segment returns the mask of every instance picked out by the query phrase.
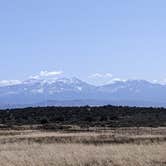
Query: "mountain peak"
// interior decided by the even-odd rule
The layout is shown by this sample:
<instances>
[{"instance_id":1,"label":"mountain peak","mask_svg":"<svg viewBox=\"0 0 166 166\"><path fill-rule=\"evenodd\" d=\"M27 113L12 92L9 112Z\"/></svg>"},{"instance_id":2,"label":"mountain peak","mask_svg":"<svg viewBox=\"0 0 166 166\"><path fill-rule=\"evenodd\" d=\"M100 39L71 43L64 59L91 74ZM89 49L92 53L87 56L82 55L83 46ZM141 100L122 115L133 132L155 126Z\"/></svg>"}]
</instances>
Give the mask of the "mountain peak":
<instances>
[{"instance_id":1,"label":"mountain peak","mask_svg":"<svg viewBox=\"0 0 166 166\"><path fill-rule=\"evenodd\" d=\"M4 102L8 101L10 105L10 103L21 104L42 102L47 98L47 100L105 100L111 100L122 101L145 101L164 102L166 97L166 85L156 84L143 80L118 80L113 83L101 86L94 86L83 81L75 77L70 78L62 77L50 77L48 78L31 78L20 83L15 85L6 86L0 87L0 101Z\"/></svg>"}]
</instances>

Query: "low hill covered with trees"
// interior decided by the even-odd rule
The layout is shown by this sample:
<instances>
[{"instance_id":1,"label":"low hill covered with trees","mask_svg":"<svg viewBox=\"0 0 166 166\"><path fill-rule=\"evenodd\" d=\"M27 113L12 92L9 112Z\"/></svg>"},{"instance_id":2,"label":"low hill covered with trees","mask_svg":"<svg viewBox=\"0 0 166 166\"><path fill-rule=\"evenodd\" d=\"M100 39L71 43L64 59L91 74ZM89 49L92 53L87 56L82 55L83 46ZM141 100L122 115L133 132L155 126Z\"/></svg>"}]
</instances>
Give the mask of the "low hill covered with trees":
<instances>
[{"instance_id":1,"label":"low hill covered with trees","mask_svg":"<svg viewBox=\"0 0 166 166\"><path fill-rule=\"evenodd\" d=\"M50 124L57 124L85 126L114 127L153 127L166 126L166 109L162 108L153 108L133 107L111 106L93 107L86 106L82 107L42 107L30 108L6 110L0 110L0 124L9 125L19 125Z\"/></svg>"}]
</instances>

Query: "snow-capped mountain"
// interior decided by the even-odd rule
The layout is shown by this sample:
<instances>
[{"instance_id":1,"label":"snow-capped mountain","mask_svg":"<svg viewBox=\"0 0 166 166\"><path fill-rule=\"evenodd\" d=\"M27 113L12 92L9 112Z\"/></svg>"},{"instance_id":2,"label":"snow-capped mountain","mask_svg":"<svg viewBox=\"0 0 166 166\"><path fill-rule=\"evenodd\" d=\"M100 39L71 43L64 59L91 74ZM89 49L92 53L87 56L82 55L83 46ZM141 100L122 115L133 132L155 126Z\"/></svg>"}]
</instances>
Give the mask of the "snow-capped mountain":
<instances>
[{"instance_id":1,"label":"snow-capped mountain","mask_svg":"<svg viewBox=\"0 0 166 166\"><path fill-rule=\"evenodd\" d=\"M68 100L75 98L79 98L84 94L89 93L96 88L94 86L86 83L76 78L72 78L70 79L66 78L62 78L56 79L58 78L54 78L52 79L31 79L24 81L21 83L14 85L0 87L0 99L1 103L10 104L29 104L51 99Z\"/></svg>"},{"instance_id":2,"label":"snow-capped mountain","mask_svg":"<svg viewBox=\"0 0 166 166\"><path fill-rule=\"evenodd\" d=\"M87 83L76 78L58 78L40 79L36 79L32 78L12 85L2 86L0 88L0 103L1 107L3 106L7 107L11 106L29 106L44 105L45 102L49 105L93 105L112 104L125 105L148 106L166 106L166 85L156 84L147 81L139 80L117 81L107 85L99 86L95 86Z\"/></svg>"},{"instance_id":3,"label":"snow-capped mountain","mask_svg":"<svg viewBox=\"0 0 166 166\"><path fill-rule=\"evenodd\" d=\"M118 81L111 84L99 87L99 91L103 93L111 94L112 98L111 96L112 99L120 100L124 100L147 101L161 102L165 102L166 96L166 85L156 84L143 80L129 80L127 81Z\"/></svg>"}]
</instances>

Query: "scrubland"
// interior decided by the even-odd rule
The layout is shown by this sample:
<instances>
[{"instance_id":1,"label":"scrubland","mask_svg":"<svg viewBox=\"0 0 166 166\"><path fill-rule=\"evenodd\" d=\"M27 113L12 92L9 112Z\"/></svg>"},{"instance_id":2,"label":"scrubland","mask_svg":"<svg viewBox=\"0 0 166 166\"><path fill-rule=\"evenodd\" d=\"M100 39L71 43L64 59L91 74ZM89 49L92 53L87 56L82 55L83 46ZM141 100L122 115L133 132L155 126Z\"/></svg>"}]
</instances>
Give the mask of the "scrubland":
<instances>
[{"instance_id":1,"label":"scrubland","mask_svg":"<svg viewBox=\"0 0 166 166\"><path fill-rule=\"evenodd\" d=\"M99 129L91 131L86 131L82 132L78 131L59 131L23 130L0 130L0 166L166 166L166 137L165 132L166 128L162 128L141 128L136 130L135 128L126 129L108 130L104 131Z\"/></svg>"},{"instance_id":2,"label":"scrubland","mask_svg":"<svg viewBox=\"0 0 166 166\"><path fill-rule=\"evenodd\" d=\"M93 107L85 106L83 107L42 107L8 110L1 110L0 117L0 166L166 166L166 108L153 108L133 107L111 106Z\"/></svg>"}]
</instances>

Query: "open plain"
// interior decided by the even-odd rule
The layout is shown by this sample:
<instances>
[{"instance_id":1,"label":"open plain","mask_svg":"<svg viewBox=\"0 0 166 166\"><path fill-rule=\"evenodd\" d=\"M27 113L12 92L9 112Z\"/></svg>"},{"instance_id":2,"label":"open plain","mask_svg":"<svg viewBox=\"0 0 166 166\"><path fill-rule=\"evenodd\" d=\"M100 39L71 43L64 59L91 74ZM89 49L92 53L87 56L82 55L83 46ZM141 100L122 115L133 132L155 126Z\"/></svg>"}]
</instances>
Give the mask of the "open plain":
<instances>
[{"instance_id":1,"label":"open plain","mask_svg":"<svg viewBox=\"0 0 166 166\"><path fill-rule=\"evenodd\" d=\"M24 129L16 128L15 125L15 129L11 130L5 129L0 129L0 165L3 166L166 166L166 127L154 128L117 128L119 129L112 128L108 129L98 128L92 128L87 131L81 131L77 129L74 125L72 131L63 130L65 131L52 131L29 129L25 129L29 126L24 126Z\"/></svg>"}]
</instances>

